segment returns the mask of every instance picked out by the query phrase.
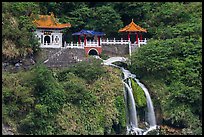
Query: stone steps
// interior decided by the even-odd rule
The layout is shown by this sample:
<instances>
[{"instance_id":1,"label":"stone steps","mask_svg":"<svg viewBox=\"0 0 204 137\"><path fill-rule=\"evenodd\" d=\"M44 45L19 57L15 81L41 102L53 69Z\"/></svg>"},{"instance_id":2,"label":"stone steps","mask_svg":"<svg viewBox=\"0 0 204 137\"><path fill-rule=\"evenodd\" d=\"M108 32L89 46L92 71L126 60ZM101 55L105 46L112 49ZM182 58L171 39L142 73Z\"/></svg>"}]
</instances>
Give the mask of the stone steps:
<instances>
[{"instance_id":1,"label":"stone steps","mask_svg":"<svg viewBox=\"0 0 204 137\"><path fill-rule=\"evenodd\" d=\"M80 61L85 59L85 53L84 49L63 49L60 51L59 49L57 52L53 53L52 51L46 53L50 54L48 56L48 60L45 64L49 67L68 67L74 64L75 64ZM51 54L53 55L50 55Z\"/></svg>"}]
</instances>

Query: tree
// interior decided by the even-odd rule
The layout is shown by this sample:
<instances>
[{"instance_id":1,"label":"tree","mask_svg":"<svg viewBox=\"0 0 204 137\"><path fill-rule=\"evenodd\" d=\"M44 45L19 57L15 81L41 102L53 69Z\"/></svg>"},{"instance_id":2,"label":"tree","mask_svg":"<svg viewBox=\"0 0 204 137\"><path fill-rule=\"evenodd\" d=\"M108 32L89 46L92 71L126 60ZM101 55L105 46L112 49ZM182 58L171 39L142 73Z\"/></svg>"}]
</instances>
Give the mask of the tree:
<instances>
[{"instance_id":1,"label":"tree","mask_svg":"<svg viewBox=\"0 0 204 137\"><path fill-rule=\"evenodd\" d=\"M30 52L30 51L34 52L38 50L39 48L38 41L35 37L32 31L35 28L32 22L32 18L30 17L31 13L36 14L38 13L38 4L34 3L24 3L18 2L16 3L3 3L2 22L3 20L2 33L2 38L3 44L2 42L3 50L3 55L2 53L3 60L10 60L20 58L27 56Z\"/></svg>"},{"instance_id":2,"label":"tree","mask_svg":"<svg viewBox=\"0 0 204 137\"><path fill-rule=\"evenodd\" d=\"M89 20L86 26L84 27L89 28L98 31L100 31L105 32L107 37L112 37L118 35L118 30L123 26L122 22L120 18L120 15L114 10L112 6L102 6L100 7L92 8L92 16Z\"/></svg>"}]
</instances>

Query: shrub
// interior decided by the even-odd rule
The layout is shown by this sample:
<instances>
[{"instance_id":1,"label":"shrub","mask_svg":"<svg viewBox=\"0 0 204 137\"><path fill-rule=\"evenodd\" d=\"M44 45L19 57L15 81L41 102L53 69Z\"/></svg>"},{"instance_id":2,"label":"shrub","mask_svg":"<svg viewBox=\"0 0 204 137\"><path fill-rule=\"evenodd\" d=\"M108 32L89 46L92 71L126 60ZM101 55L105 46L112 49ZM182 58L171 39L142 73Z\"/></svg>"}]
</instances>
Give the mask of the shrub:
<instances>
[{"instance_id":1,"label":"shrub","mask_svg":"<svg viewBox=\"0 0 204 137\"><path fill-rule=\"evenodd\" d=\"M104 69L101 65L100 61L96 59L91 60L88 64L86 61L84 61L82 62L77 64L74 66L63 71L58 73L58 79L61 81L65 80L67 77L67 73L71 72L77 76L84 79L89 83L92 83L100 77L105 74L106 71Z\"/></svg>"}]
</instances>

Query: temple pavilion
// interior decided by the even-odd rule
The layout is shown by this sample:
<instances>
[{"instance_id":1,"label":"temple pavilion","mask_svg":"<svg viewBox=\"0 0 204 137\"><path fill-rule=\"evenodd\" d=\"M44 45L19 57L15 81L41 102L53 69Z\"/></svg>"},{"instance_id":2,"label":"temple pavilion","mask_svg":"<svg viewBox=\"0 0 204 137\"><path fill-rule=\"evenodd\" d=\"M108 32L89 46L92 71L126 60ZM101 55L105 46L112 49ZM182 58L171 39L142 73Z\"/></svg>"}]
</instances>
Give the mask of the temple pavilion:
<instances>
[{"instance_id":1,"label":"temple pavilion","mask_svg":"<svg viewBox=\"0 0 204 137\"><path fill-rule=\"evenodd\" d=\"M130 34L136 34L136 39L135 43L138 45L140 45L140 43L143 44L144 42L142 39L142 33L145 33L143 32L147 33L147 30L143 28L142 28L138 25L134 23L133 19L132 18L132 22L123 28L118 31L119 32L127 32L128 34L128 39L130 42ZM138 38L138 34L140 34L140 38Z\"/></svg>"},{"instance_id":2,"label":"temple pavilion","mask_svg":"<svg viewBox=\"0 0 204 137\"><path fill-rule=\"evenodd\" d=\"M62 30L66 28L71 27L71 25L70 23L62 24L58 23L58 22L54 16L54 15L52 12L51 15L39 15L39 18L34 20L33 22L36 26L36 30L35 32L38 39L39 39L41 49L42 48L58 48L62 47Z\"/></svg>"}]
</instances>

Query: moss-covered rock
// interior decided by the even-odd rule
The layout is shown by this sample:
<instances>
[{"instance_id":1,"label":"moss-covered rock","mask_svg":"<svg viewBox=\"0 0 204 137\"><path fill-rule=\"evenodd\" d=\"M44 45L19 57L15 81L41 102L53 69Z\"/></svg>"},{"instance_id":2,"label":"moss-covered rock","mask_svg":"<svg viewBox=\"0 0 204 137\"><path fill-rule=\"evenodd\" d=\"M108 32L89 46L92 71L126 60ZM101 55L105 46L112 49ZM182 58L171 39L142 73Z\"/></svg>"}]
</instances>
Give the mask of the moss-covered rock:
<instances>
[{"instance_id":1,"label":"moss-covered rock","mask_svg":"<svg viewBox=\"0 0 204 137\"><path fill-rule=\"evenodd\" d=\"M140 108L141 107L145 107L146 105L146 98L144 92L140 86L131 78L130 77L131 83L131 84L133 91L133 95L136 102L136 106Z\"/></svg>"}]
</instances>

